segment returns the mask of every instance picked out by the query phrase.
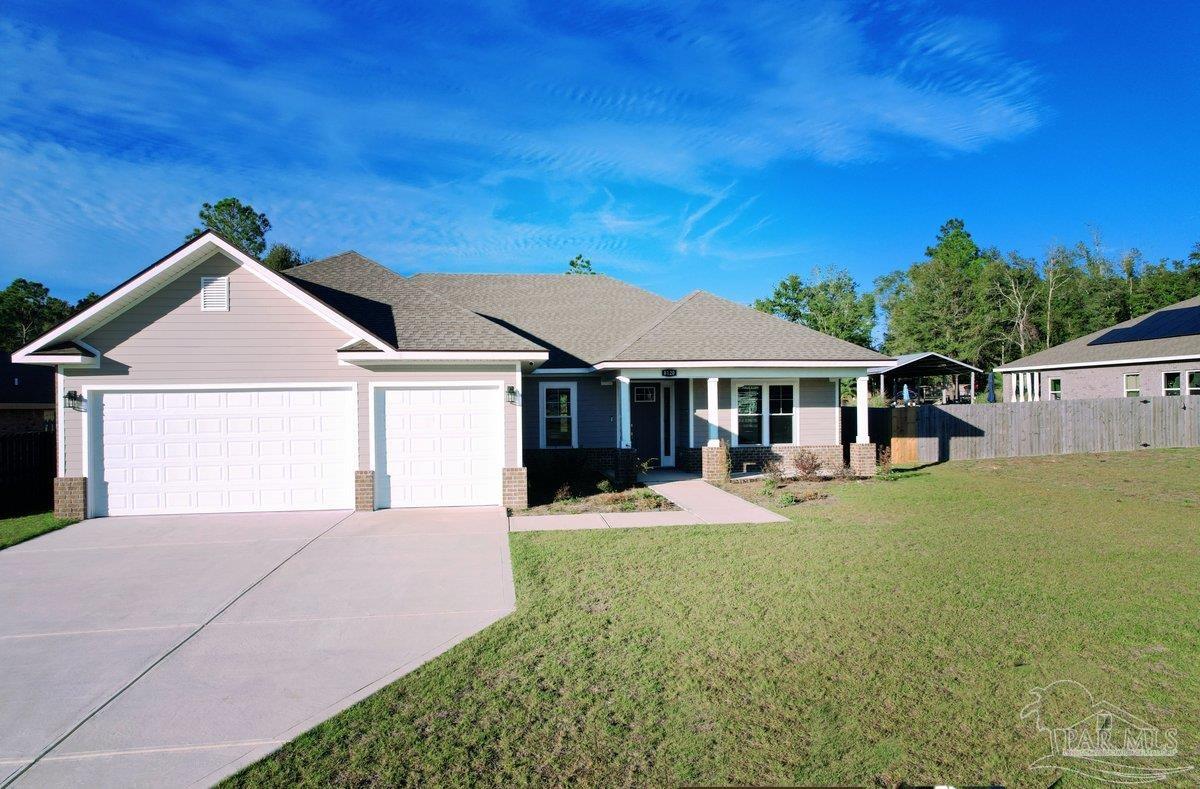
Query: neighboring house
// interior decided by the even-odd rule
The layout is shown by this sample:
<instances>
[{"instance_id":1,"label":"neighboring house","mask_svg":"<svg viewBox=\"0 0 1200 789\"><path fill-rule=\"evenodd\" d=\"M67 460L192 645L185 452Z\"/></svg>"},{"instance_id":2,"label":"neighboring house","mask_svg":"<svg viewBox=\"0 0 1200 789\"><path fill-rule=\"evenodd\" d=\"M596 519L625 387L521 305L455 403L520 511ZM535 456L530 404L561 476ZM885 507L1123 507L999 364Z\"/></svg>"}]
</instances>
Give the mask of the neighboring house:
<instances>
[{"instance_id":1,"label":"neighboring house","mask_svg":"<svg viewBox=\"0 0 1200 789\"><path fill-rule=\"evenodd\" d=\"M526 503L527 467L582 462L632 482L638 459L716 475L721 441L731 444L735 463L787 456L803 446L817 447L828 463L842 464L837 380L853 376L865 394L867 369L890 361L885 356L700 291L674 302L602 275L399 275L351 251L277 275L212 232L175 250L16 354L17 360L57 367L60 454L55 507L61 514L94 515L503 504L519 508ZM875 457L866 429L866 396L850 464L861 474L873 473Z\"/></svg>"},{"instance_id":2,"label":"neighboring house","mask_svg":"<svg viewBox=\"0 0 1200 789\"><path fill-rule=\"evenodd\" d=\"M0 435L40 431L45 429L54 419L54 372L44 367L13 363L9 355L0 353Z\"/></svg>"},{"instance_id":3,"label":"neighboring house","mask_svg":"<svg viewBox=\"0 0 1200 789\"><path fill-rule=\"evenodd\" d=\"M1200 300L1199 296L1163 308L1006 364L996 370L1005 374L1005 392L1011 402L1019 401L1191 395L1200 395Z\"/></svg>"}]
</instances>

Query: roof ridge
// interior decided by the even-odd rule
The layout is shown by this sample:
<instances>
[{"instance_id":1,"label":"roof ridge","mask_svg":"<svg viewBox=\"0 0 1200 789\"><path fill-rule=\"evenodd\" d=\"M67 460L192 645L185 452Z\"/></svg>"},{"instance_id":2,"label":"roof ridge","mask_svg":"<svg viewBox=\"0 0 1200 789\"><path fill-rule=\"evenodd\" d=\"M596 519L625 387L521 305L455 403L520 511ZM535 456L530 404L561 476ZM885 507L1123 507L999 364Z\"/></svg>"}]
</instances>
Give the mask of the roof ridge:
<instances>
[{"instance_id":1,"label":"roof ridge","mask_svg":"<svg viewBox=\"0 0 1200 789\"><path fill-rule=\"evenodd\" d=\"M290 270L284 273L297 272L297 278L306 281L310 281L300 273L305 267L334 262L340 259L349 257L362 268L367 268L372 279L371 284L375 286L366 290L347 289L347 283L330 284L317 282L316 284L363 298L377 297L387 300L390 294L402 297L406 289L418 291L458 320L482 321L494 330L526 342L532 342L509 328L456 302L441 294L414 281L412 277L405 277L379 262L352 249ZM397 329L404 317L394 302L390 303L385 302L393 315L392 320ZM382 271L389 276L381 277L376 270ZM333 266L321 266L319 272Z\"/></svg>"},{"instance_id":2,"label":"roof ridge","mask_svg":"<svg viewBox=\"0 0 1200 789\"><path fill-rule=\"evenodd\" d=\"M686 303L704 291L694 290L686 296L676 301L671 303L642 326L634 330L631 334L619 341L620 344L608 353L605 360L614 359L640 339L659 326Z\"/></svg>"}]
</instances>

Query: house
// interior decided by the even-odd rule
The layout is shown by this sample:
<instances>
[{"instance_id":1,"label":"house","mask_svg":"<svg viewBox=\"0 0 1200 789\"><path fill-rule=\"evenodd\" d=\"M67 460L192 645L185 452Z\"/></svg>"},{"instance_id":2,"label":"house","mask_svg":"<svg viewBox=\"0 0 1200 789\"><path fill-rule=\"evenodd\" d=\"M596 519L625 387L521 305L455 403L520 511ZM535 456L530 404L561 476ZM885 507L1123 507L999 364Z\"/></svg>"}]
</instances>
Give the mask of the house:
<instances>
[{"instance_id":1,"label":"house","mask_svg":"<svg viewBox=\"0 0 1200 789\"><path fill-rule=\"evenodd\" d=\"M528 468L579 462L606 471L623 483L635 479L637 459L716 476L721 442L727 442L736 462L786 456L807 445L841 466L838 381L851 376L865 394L867 369L890 361L885 356L700 291L674 302L606 276L397 274L355 253L344 253L278 275L211 231L173 251L16 354L18 361L57 367L59 446L56 510L74 516L237 511L479 505L525 506ZM868 436L864 395L850 464L859 474L873 474L875 455Z\"/></svg>"},{"instance_id":2,"label":"house","mask_svg":"<svg viewBox=\"0 0 1200 789\"><path fill-rule=\"evenodd\" d=\"M1005 376L1005 390L1011 402L1024 401L1158 396L1200 395L1200 295L997 367Z\"/></svg>"},{"instance_id":3,"label":"house","mask_svg":"<svg viewBox=\"0 0 1200 789\"><path fill-rule=\"evenodd\" d=\"M12 363L10 355L0 353L0 435L32 432L44 430L48 424L53 422L55 410L54 399L54 372L44 367Z\"/></svg>"}]
</instances>

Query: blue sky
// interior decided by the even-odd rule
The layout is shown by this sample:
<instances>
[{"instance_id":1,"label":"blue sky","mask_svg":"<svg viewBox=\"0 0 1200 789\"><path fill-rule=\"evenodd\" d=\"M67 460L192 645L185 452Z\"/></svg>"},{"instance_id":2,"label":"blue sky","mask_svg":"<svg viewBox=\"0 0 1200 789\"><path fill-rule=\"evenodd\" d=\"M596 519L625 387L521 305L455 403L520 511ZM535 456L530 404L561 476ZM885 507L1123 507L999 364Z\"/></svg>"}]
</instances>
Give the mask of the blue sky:
<instances>
[{"instance_id":1,"label":"blue sky","mask_svg":"<svg viewBox=\"0 0 1200 789\"><path fill-rule=\"evenodd\" d=\"M673 297L700 287L744 302L767 293L778 278L822 266L845 266L862 284L920 257L943 220L961 215L979 242L1031 255L1099 233L1108 250L1138 247L1150 258L1183 256L1200 237L1200 10L1192 3L833 3L700 5L584 2L405 5L360 0L330 8L296 1L198 5L59 3L6 0L0 14L0 282L20 275L40 280L66 298L106 289L173 248L196 222L198 204L233 194L270 215L272 235L317 256L353 248L399 271L559 271L581 251L601 270Z\"/></svg>"}]
</instances>

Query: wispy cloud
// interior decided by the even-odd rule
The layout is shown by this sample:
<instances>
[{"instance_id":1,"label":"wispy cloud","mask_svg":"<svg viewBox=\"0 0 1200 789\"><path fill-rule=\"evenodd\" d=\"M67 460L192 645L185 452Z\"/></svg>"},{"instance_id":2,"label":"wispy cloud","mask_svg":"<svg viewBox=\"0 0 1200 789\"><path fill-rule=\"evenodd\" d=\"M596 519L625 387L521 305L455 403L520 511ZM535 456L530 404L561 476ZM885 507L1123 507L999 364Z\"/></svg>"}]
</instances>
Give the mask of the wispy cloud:
<instances>
[{"instance_id":1,"label":"wispy cloud","mask_svg":"<svg viewBox=\"0 0 1200 789\"><path fill-rule=\"evenodd\" d=\"M688 256L727 254L715 241L729 229L743 229L740 244L772 225L747 196L723 214L742 180L783 161L808 160L840 164L886 157L900 142L954 154L1025 133L1039 123L1035 69L1005 54L1003 31L981 20L937 16L916 6L868 18L843 5L701 7L598 3L458 8L453 3L420 10L360 2L335 13L316 4L263 2L230 17L225 5L209 2L168 13L149 3L102 16L16 1L0 12L0 214L0 276L41 266L52 276L73 268L87 249L127 250L143 258L191 226L198 203L233 193L268 211L281 236L320 253L353 245L401 268L555 266L577 251L601 251L614 266L644 267ZM505 186L521 179L545 184L547 199L568 210L518 216L503 210ZM114 279L101 270L88 287Z\"/></svg>"}]
</instances>

